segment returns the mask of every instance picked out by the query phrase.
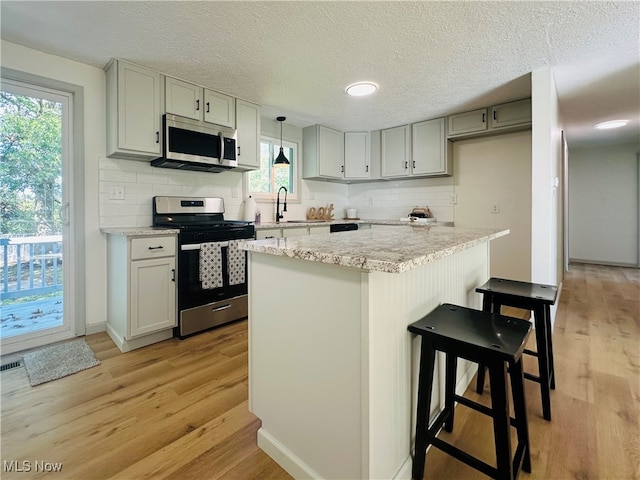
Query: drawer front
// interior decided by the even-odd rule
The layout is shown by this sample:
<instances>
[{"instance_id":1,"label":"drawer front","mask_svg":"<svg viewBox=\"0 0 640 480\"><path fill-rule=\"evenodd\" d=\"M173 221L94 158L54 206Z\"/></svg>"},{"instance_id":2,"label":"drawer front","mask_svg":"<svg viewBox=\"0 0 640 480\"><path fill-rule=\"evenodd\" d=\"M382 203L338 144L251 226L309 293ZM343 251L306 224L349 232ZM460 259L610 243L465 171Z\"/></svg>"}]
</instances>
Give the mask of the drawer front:
<instances>
[{"instance_id":1,"label":"drawer front","mask_svg":"<svg viewBox=\"0 0 640 480\"><path fill-rule=\"evenodd\" d=\"M150 236L143 238L136 238L131 240L131 260L173 256L175 256L176 250L176 236Z\"/></svg>"}]
</instances>

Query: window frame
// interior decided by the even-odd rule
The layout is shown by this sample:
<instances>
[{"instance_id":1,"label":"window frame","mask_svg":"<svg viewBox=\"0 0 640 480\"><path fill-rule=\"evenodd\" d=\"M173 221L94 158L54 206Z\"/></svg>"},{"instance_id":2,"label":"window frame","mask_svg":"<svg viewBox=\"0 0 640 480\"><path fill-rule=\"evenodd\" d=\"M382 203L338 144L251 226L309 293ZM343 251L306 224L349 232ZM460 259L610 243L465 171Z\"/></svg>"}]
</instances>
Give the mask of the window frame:
<instances>
[{"instance_id":1,"label":"window frame","mask_svg":"<svg viewBox=\"0 0 640 480\"><path fill-rule=\"evenodd\" d=\"M301 187L300 176L300 147L298 142L290 141L283 139L272 137L268 135L260 135L259 140L260 144L267 142L273 146L275 157L278 154L280 145L284 147L293 149L294 153L294 158L288 160L293 164L289 167L292 171L291 180L293 184L293 192L289 191L287 195L287 201L291 203L301 203L301 195L300 191ZM257 170L252 170L245 175L245 187L246 197L251 196L258 203L272 203L276 200L277 194L277 189L272 192L254 192L250 190L250 183L249 179L252 172ZM283 167L273 165L273 155L270 162L270 169Z\"/></svg>"}]
</instances>

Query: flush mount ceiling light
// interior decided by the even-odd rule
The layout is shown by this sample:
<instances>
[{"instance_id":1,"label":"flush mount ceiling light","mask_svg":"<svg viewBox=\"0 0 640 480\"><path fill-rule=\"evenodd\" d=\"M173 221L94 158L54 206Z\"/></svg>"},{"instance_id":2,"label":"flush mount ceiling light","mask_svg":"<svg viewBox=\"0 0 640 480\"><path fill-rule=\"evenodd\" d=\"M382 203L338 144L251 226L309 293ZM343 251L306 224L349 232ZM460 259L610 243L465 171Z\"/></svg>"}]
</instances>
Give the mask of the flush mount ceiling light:
<instances>
[{"instance_id":1,"label":"flush mount ceiling light","mask_svg":"<svg viewBox=\"0 0 640 480\"><path fill-rule=\"evenodd\" d=\"M598 129L608 129L619 128L627 125L628 124L628 120L611 120L613 121L608 121L599 123L594 126Z\"/></svg>"},{"instance_id":2,"label":"flush mount ceiling light","mask_svg":"<svg viewBox=\"0 0 640 480\"><path fill-rule=\"evenodd\" d=\"M369 82L359 82L348 86L345 91L348 95L355 96L364 96L369 95L373 93L377 90L377 85L373 83Z\"/></svg>"},{"instance_id":3,"label":"flush mount ceiling light","mask_svg":"<svg viewBox=\"0 0 640 480\"><path fill-rule=\"evenodd\" d=\"M277 116L277 121L279 121L281 125L281 142L279 154L275 159L273 163L275 164L273 165L289 165L290 163L288 159L286 157L283 151L282 140L282 133L283 123L286 119L287 118L283 116L279 116L278 118Z\"/></svg>"}]
</instances>

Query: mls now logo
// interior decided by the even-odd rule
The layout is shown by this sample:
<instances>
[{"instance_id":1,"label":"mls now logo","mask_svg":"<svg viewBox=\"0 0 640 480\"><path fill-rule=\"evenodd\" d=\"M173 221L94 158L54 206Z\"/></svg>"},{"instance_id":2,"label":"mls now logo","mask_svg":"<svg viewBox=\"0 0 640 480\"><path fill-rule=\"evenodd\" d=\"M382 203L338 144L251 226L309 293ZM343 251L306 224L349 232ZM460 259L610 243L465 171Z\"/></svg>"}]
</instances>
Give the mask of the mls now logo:
<instances>
[{"instance_id":1,"label":"mls now logo","mask_svg":"<svg viewBox=\"0 0 640 480\"><path fill-rule=\"evenodd\" d=\"M29 472L33 471L38 472L60 472L62 469L62 463L56 462L57 463L52 462L38 461L32 462L28 460L19 461L15 460L8 461L4 460L3 463L3 472Z\"/></svg>"}]
</instances>

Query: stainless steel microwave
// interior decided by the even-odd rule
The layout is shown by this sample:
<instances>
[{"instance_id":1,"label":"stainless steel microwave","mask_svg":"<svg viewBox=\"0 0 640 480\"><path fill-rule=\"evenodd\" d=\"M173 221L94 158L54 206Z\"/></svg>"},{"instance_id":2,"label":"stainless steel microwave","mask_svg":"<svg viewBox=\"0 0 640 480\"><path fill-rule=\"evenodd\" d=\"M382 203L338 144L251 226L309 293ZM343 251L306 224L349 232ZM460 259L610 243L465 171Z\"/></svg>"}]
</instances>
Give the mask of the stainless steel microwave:
<instances>
[{"instance_id":1,"label":"stainless steel microwave","mask_svg":"<svg viewBox=\"0 0 640 480\"><path fill-rule=\"evenodd\" d=\"M163 156L150 162L152 166L168 168L214 172L229 171L237 166L237 131L229 128L175 115L165 114L163 118Z\"/></svg>"}]
</instances>

